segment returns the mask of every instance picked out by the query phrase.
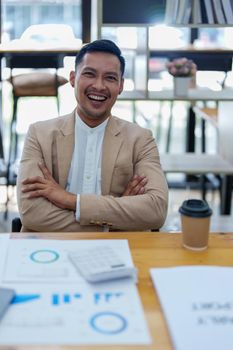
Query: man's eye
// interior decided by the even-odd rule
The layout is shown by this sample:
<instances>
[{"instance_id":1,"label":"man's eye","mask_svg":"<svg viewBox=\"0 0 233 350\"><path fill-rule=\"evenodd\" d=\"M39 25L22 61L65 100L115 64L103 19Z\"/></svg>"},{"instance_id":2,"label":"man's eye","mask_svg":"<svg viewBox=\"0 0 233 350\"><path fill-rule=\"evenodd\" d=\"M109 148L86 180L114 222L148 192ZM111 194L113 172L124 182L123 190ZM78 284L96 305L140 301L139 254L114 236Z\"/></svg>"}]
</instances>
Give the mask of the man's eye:
<instances>
[{"instance_id":1,"label":"man's eye","mask_svg":"<svg viewBox=\"0 0 233 350\"><path fill-rule=\"evenodd\" d=\"M94 75L94 73L90 72L85 72L82 74L88 77L93 77Z\"/></svg>"},{"instance_id":2,"label":"man's eye","mask_svg":"<svg viewBox=\"0 0 233 350\"><path fill-rule=\"evenodd\" d=\"M117 81L117 78L114 76L107 76L107 79L110 81Z\"/></svg>"}]
</instances>

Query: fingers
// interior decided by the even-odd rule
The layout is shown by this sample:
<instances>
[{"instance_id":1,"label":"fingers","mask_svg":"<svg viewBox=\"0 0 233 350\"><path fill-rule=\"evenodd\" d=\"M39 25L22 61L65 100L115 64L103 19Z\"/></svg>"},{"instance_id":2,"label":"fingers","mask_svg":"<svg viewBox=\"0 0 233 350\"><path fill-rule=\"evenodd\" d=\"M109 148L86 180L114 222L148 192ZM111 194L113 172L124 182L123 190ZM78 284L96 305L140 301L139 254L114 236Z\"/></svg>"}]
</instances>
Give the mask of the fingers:
<instances>
[{"instance_id":1,"label":"fingers","mask_svg":"<svg viewBox=\"0 0 233 350\"><path fill-rule=\"evenodd\" d=\"M38 166L42 172L43 176L44 177L38 176L37 176L29 178L24 179L22 182L23 185L36 184L46 184L48 180L52 182L53 183L55 183L55 181L52 176L51 174L45 165L45 163L44 162L40 162L39 161Z\"/></svg>"},{"instance_id":2,"label":"fingers","mask_svg":"<svg viewBox=\"0 0 233 350\"><path fill-rule=\"evenodd\" d=\"M22 185L23 185L21 189L22 193L26 193L28 194L28 198L34 198L42 196L46 187L48 180L45 179L39 176L34 177L28 178L27 178L22 181Z\"/></svg>"},{"instance_id":3,"label":"fingers","mask_svg":"<svg viewBox=\"0 0 233 350\"><path fill-rule=\"evenodd\" d=\"M25 185L37 183L45 184L46 182L47 181L43 178L39 176L37 176L35 177L27 178L22 181L22 184Z\"/></svg>"},{"instance_id":4,"label":"fingers","mask_svg":"<svg viewBox=\"0 0 233 350\"><path fill-rule=\"evenodd\" d=\"M25 189L26 190L22 190L22 192L27 193L27 198L29 199L43 197L47 198L46 197L45 195L44 197L44 190L35 190L31 191L33 190L28 191Z\"/></svg>"},{"instance_id":5,"label":"fingers","mask_svg":"<svg viewBox=\"0 0 233 350\"><path fill-rule=\"evenodd\" d=\"M45 179L51 180L54 181L54 180L51 174L43 161L42 161L38 163L38 166L42 172Z\"/></svg>"},{"instance_id":6,"label":"fingers","mask_svg":"<svg viewBox=\"0 0 233 350\"><path fill-rule=\"evenodd\" d=\"M144 186L140 188L137 194L144 194L145 192L145 187Z\"/></svg>"},{"instance_id":7,"label":"fingers","mask_svg":"<svg viewBox=\"0 0 233 350\"><path fill-rule=\"evenodd\" d=\"M128 184L123 194L123 196L131 196L145 193L145 187L148 182L148 180L146 176L144 175L134 175Z\"/></svg>"},{"instance_id":8,"label":"fingers","mask_svg":"<svg viewBox=\"0 0 233 350\"><path fill-rule=\"evenodd\" d=\"M129 182L123 194L123 196L129 196L131 192L133 187L134 187L133 184L133 182L137 180L137 175L134 175L133 177Z\"/></svg>"},{"instance_id":9,"label":"fingers","mask_svg":"<svg viewBox=\"0 0 233 350\"><path fill-rule=\"evenodd\" d=\"M133 184L133 185L130 192L130 195L144 194L145 192L145 187L148 182L148 180L144 175L143 177L139 177L136 182L134 179Z\"/></svg>"},{"instance_id":10,"label":"fingers","mask_svg":"<svg viewBox=\"0 0 233 350\"><path fill-rule=\"evenodd\" d=\"M35 185L28 185L22 188L22 193L23 193L27 194L27 198L31 199L32 198L45 197L44 192L45 194L45 191L43 187L40 187L40 186L44 186L42 185L39 186L38 183L37 185L33 184Z\"/></svg>"},{"instance_id":11,"label":"fingers","mask_svg":"<svg viewBox=\"0 0 233 350\"><path fill-rule=\"evenodd\" d=\"M21 189L22 193L26 193L27 194L27 198L35 198L42 197L46 198L52 202L54 195L56 198L56 191L60 189L60 187L56 181L53 178L51 174L43 162L38 162L38 166L42 172L43 176L36 176L24 179L22 182L22 187Z\"/></svg>"},{"instance_id":12,"label":"fingers","mask_svg":"<svg viewBox=\"0 0 233 350\"><path fill-rule=\"evenodd\" d=\"M39 183L34 183L36 184L28 184L23 187L22 188L22 192L29 192L31 191L44 189L45 186L44 185Z\"/></svg>"}]
</instances>

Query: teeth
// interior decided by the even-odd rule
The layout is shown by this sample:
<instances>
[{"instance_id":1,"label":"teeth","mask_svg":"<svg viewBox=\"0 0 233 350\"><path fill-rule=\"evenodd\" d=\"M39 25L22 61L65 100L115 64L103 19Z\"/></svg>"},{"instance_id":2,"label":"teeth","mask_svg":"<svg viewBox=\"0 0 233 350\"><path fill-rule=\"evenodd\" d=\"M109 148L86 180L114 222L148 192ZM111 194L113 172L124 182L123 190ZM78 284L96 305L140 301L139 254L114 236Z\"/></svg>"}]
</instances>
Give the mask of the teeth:
<instances>
[{"instance_id":1,"label":"teeth","mask_svg":"<svg viewBox=\"0 0 233 350\"><path fill-rule=\"evenodd\" d=\"M93 95L89 95L89 98L99 101L101 101L105 100L105 97L101 96Z\"/></svg>"}]
</instances>

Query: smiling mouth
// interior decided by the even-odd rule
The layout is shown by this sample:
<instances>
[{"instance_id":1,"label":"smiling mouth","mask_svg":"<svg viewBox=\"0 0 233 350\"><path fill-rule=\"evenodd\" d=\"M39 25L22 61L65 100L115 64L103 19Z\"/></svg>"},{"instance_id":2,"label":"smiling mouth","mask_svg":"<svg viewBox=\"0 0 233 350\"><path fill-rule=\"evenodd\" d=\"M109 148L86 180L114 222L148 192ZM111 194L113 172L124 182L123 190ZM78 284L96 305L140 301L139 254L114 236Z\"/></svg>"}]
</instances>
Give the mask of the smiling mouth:
<instances>
[{"instance_id":1,"label":"smiling mouth","mask_svg":"<svg viewBox=\"0 0 233 350\"><path fill-rule=\"evenodd\" d=\"M93 101L102 102L106 100L107 98L107 97L91 94L90 94L89 93L88 98Z\"/></svg>"}]
</instances>

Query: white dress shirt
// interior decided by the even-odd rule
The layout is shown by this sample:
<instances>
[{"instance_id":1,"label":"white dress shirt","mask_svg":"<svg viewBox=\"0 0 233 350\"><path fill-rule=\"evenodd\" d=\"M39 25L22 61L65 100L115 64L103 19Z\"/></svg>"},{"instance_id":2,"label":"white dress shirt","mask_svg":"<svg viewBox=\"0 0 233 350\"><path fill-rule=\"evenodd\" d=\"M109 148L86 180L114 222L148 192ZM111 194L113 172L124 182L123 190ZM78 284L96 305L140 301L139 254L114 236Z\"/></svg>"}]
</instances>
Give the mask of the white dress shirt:
<instances>
[{"instance_id":1,"label":"white dress shirt","mask_svg":"<svg viewBox=\"0 0 233 350\"><path fill-rule=\"evenodd\" d=\"M78 115L76 115L75 122L75 144L72 158L71 167L69 172L68 181L66 189L73 194L77 194L76 215L76 220L80 222L80 194L85 193L101 195L101 169L102 147L105 129L108 121L108 118L101 124L96 127L92 128L85 124Z\"/></svg>"}]
</instances>

